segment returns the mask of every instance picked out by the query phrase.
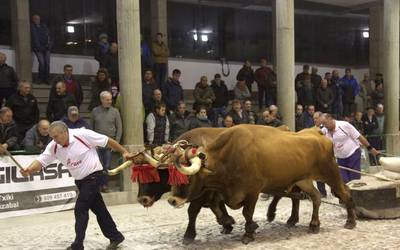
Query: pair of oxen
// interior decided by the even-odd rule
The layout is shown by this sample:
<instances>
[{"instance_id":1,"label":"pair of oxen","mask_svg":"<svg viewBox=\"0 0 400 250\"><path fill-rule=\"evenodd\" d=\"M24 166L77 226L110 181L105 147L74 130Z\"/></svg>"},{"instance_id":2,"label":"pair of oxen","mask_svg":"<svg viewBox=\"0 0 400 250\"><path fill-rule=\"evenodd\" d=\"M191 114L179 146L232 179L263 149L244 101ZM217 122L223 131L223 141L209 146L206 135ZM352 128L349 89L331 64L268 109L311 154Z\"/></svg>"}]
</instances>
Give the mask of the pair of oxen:
<instances>
[{"instance_id":1,"label":"pair of oxen","mask_svg":"<svg viewBox=\"0 0 400 250\"><path fill-rule=\"evenodd\" d=\"M305 192L313 202L313 210L309 230L312 234L319 232L320 225L319 216L319 208L321 201L319 192L313 185L314 180L322 181L330 186L332 190L345 204L347 211L347 219L344 228L351 229L356 226L354 206L350 193L341 178L338 167L333 154L333 143L323 135L318 128L305 129L296 133L288 131L287 127L274 128L266 126L250 125L239 125L228 129L224 128L198 128L185 133L176 140L174 144L162 147L156 153L147 151L139 152L132 161L136 164L149 163L152 167L156 174L155 183L148 177L146 183L141 183L141 179L145 178L143 174L136 174L139 184L138 200L144 207L149 207L165 193L171 191L168 201L173 207L180 207L186 202L190 202L188 209L189 222L184 237L183 244L190 244L196 236L195 222L196 218L202 207L209 207L215 215L218 223L223 226L222 233L230 233L233 228L234 220L227 212L225 205L233 209L243 208L242 213L245 219L245 231L241 241L246 244L254 240L254 234L258 226L253 220L254 209L260 193L272 194L274 197L268 209L267 216L268 221L274 221L277 203L283 197L292 197L292 210L291 215L287 222L287 226L293 226L299 221L299 201ZM129 161L109 173L114 174L133 163Z\"/></svg>"}]
</instances>

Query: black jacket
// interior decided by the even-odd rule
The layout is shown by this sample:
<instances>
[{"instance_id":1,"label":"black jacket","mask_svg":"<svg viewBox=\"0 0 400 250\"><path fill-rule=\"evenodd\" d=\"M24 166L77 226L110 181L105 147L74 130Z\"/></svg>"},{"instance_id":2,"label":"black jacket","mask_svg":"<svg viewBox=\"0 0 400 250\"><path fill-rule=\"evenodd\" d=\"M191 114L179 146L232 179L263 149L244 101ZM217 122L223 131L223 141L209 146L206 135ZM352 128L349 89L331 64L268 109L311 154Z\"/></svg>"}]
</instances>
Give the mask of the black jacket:
<instances>
[{"instance_id":1,"label":"black jacket","mask_svg":"<svg viewBox=\"0 0 400 250\"><path fill-rule=\"evenodd\" d=\"M72 106L76 106L76 102L75 97L69 94L66 94L61 96L57 95L53 98L49 98L49 100L47 108L47 117L50 122L61 120L67 113L67 111L68 107Z\"/></svg>"},{"instance_id":2,"label":"black jacket","mask_svg":"<svg viewBox=\"0 0 400 250\"><path fill-rule=\"evenodd\" d=\"M373 135L374 130L378 128L379 126L378 121L375 115L373 115L371 120L370 121L367 115L368 114L364 114L362 118L364 134L367 135Z\"/></svg>"},{"instance_id":3,"label":"black jacket","mask_svg":"<svg viewBox=\"0 0 400 250\"><path fill-rule=\"evenodd\" d=\"M214 108L218 108L223 107L228 105L229 99L229 95L227 87L224 82L224 81L221 80L220 85L216 85L218 84L214 81L216 80L212 80L211 83L211 87L214 93L216 99L215 100L212 104L212 105Z\"/></svg>"},{"instance_id":4,"label":"black jacket","mask_svg":"<svg viewBox=\"0 0 400 250\"><path fill-rule=\"evenodd\" d=\"M252 68L251 67L243 66L239 71L236 77L236 80L239 80L241 78L245 79L247 85L252 84L254 81L255 80L254 76L254 72Z\"/></svg>"},{"instance_id":5,"label":"black jacket","mask_svg":"<svg viewBox=\"0 0 400 250\"><path fill-rule=\"evenodd\" d=\"M16 125L14 121L10 122L12 123L4 124L0 123L0 143L2 144L7 143L8 147L8 150L11 150L16 149L17 143L18 137L17 139L17 134Z\"/></svg>"},{"instance_id":6,"label":"black jacket","mask_svg":"<svg viewBox=\"0 0 400 250\"><path fill-rule=\"evenodd\" d=\"M2 64L4 65L0 65L0 88L17 88L18 78L14 69L6 64Z\"/></svg>"},{"instance_id":7,"label":"black jacket","mask_svg":"<svg viewBox=\"0 0 400 250\"><path fill-rule=\"evenodd\" d=\"M169 117L170 125L170 140L173 141L179 137L181 135L189 130L192 121L189 116L189 112L186 111L184 115L182 116L175 112Z\"/></svg>"},{"instance_id":8,"label":"black jacket","mask_svg":"<svg viewBox=\"0 0 400 250\"><path fill-rule=\"evenodd\" d=\"M105 67L108 71L109 75L113 82L118 82L119 80L119 67L118 58L118 54L113 54L109 53L105 56L104 61L104 65Z\"/></svg>"},{"instance_id":9,"label":"black jacket","mask_svg":"<svg viewBox=\"0 0 400 250\"><path fill-rule=\"evenodd\" d=\"M24 97L18 93L16 93L8 99L6 104L13 112L13 117L15 122L19 125L29 125L30 127L37 123L39 120L40 111L39 111L37 99L33 95L29 94L25 97Z\"/></svg>"}]
</instances>

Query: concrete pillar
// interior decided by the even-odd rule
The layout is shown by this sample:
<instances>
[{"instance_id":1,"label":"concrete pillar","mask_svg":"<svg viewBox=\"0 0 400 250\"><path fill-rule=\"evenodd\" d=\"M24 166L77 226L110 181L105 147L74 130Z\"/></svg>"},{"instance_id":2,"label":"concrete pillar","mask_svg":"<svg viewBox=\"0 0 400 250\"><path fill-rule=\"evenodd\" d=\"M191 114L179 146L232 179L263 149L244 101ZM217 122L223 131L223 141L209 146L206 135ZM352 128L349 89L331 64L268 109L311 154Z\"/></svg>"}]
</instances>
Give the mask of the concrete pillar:
<instances>
[{"instance_id":1,"label":"concrete pillar","mask_svg":"<svg viewBox=\"0 0 400 250\"><path fill-rule=\"evenodd\" d=\"M130 152L143 149L143 112L141 80L141 64L140 57L141 53L140 42L140 23L139 0L117 0L117 25L118 37L119 71L122 116L123 124L123 142ZM123 191L131 191L134 187L130 180L130 169L126 169L123 175Z\"/></svg>"},{"instance_id":2,"label":"concrete pillar","mask_svg":"<svg viewBox=\"0 0 400 250\"><path fill-rule=\"evenodd\" d=\"M159 32L161 32L165 37L164 41L167 45L167 32L168 34L167 25L167 0L151 0L151 27L152 39L154 39L155 34Z\"/></svg>"},{"instance_id":3,"label":"concrete pillar","mask_svg":"<svg viewBox=\"0 0 400 250\"><path fill-rule=\"evenodd\" d=\"M386 149L389 154L400 155L399 124L399 49L399 0L384 0L384 30L383 34L384 46L384 73L383 71L385 87L384 85L385 107L385 133L387 134L386 139Z\"/></svg>"},{"instance_id":4,"label":"concrete pillar","mask_svg":"<svg viewBox=\"0 0 400 250\"><path fill-rule=\"evenodd\" d=\"M276 21L275 19L276 28L276 55L277 89L278 106L283 118L283 123L287 125L293 132L295 129L295 97L294 76L295 72L294 35L294 0L274 0L276 15L275 13Z\"/></svg>"},{"instance_id":5,"label":"concrete pillar","mask_svg":"<svg viewBox=\"0 0 400 250\"><path fill-rule=\"evenodd\" d=\"M25 0L15 0L11 1L12 33L12 39L13 47L15 50L15 59L16 71L19 78L25 80L32 82L32 58L31 47L30 24L29 1Z\"/></svg>"},{"instance_id":6,"label":"concrete pillar","mask_svg":"<svg viewBox=\"0 0 400 250\"><path fill-rule=\"evenodd\" d=\"M374 79L376 73L383 73L383 41L383 5L377 5L369 8L369 61L370 75L371 79Z\"/></svg>"}]
</instances>

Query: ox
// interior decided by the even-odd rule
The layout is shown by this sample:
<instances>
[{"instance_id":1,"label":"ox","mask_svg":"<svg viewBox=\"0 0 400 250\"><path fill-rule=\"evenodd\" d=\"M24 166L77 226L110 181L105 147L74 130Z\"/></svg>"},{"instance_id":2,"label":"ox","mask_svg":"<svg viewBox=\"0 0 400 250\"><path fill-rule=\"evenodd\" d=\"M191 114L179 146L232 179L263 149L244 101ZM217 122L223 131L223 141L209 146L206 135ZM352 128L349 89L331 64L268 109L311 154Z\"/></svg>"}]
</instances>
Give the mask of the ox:
<instances>
[{"instance_id":1,"label":"ox","mask_svg":"<svg viewBox=\"0 0 400 250\"><path fill-rule=\"evenodd\" d=\"M254 240L254 233L258 226L253 220L254 209L260 192L271 193L284 193L290 191L295 185L299 187L310 196L313 203L313 211L309 228L310 232L318 232L320 225L318 214L320 203L320 195L311 182L317 180L327 183L346 205L348 215L345 228L352 229L356 225L353 201L340 176L338 167L334 158L332 142L323 135L319 129L315 128L303 130L297 133L282 131L272 127L253 125L238 125L223 132L211 143L193 154L188 154L192 149L183 149L176 144L170 152L169 158L181 172L192 177L189 185L172 187L172 196L167 201L174 207L181 207L183 203L192 201L203 193L212 190L221 193L225 204L234 210L243 207L242 213L246 221L245 228L245 233L242 238L242 242L246 244ZM180 164L188 162L192 163L188 168Z\"/></svg>"}]
</instances>

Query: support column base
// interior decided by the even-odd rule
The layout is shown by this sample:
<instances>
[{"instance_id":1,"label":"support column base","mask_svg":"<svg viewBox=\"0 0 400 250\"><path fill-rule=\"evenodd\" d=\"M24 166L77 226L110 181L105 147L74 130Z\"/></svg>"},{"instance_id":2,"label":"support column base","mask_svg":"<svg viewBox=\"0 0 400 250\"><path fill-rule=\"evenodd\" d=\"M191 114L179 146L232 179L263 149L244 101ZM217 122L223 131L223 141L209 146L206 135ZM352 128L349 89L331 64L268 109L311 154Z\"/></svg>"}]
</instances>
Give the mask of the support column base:
<instances>
[{"instance_id":1,"label":"support column base","mask_svg":"<svg viewBox=\"0 0 400 250\"><path fill-rule=\"evenodd\" d=\"M400 154L400 134L395 134L391 135L387 135L386 138L386 152L389 154L399 156Z\"/></svg>"}]
</instances>

